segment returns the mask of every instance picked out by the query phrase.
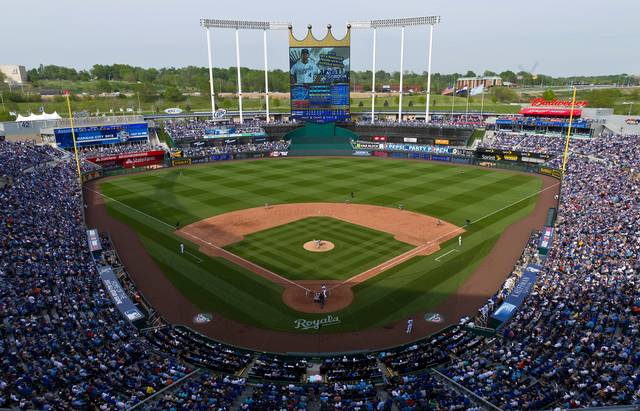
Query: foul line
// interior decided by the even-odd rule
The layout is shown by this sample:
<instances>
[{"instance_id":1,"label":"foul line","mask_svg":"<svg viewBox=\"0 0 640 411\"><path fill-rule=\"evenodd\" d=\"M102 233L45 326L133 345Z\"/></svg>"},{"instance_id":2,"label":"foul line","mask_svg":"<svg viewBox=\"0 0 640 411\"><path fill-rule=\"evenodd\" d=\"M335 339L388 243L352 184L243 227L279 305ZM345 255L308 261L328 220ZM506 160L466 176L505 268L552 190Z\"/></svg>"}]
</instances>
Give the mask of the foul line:
<instances>
[{"instance_id":1,"label":"foul line","mask_svg":"<svg viewBox=\"0 0 640 411\"><path fill-rule=\"evenodd\" d=\"M200 238L183 230L183 234L184 234L219 251L220 253L230 255L247 264L265 272L285 282L296 286L308 292L311 290L297 283L256 264L232 253L218 246ZM118 200L112 198L97 191L84 187L82 188L122 205L127 208L137 212L166 226L172 229L175 227L157 218L130 206ZM189 253L186 250L185 253Z\"/></svg>"},{"instance_id":2,"label":"foul line","mask_svg":"<svg viewBox=\"0 0 640 411\"><path fill-rule=\"evenodd\" d=\"M439 256L435 258L436 259L434 260L439 262L442 257L444 257L453 252L457 252L460 250L456 249L452 249L446 253Z\"/></svg>"},{"instance_id":3,"label":"foul line","mask_svg":"<svg viewBox=\"0 0 640 411\"><path fill-rule=\"evenodd\" d=\"M353 281L362 276L366 275L372 271L377 270L382 270L381 272L392 266L394 266L404 262L435 242L437 242L446 237L460 231L464 231L464 226L450 231L415 248L405 253L395 257L365 271L329 288L331 290L345 285ZM560 185L560 181L552 185L522 198L508 205L496 210L469 223L466 227L483 220L499 212L511 207L532 197L540 194L548 190L556 187Z\"/></svg>"},{"instance_id":4,"label":"foul line","mask_svg":"<svg viewBox=\"0 0 640 411\"><path fill-rule=\"evenodd\" d=\"M197 256L193 254L188 251L186 251L183 253L191 255L193 257L197 260L198 260L198 263L202 263L204 261Z\"/></svg>"}]
</instances>

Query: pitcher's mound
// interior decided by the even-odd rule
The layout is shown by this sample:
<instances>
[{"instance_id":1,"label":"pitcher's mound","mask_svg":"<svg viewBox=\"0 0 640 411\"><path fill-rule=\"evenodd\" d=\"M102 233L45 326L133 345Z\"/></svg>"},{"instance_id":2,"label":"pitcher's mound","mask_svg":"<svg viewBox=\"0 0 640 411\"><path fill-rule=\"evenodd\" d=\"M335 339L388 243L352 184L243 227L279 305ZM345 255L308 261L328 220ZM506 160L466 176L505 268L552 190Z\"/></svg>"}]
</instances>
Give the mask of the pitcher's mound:
<instances>
[{"instance_id":1,"label":"pitcher's mound","mask_svg":"<svg viewBox=\"0 0 640 411\"><path fill-rule=\"evenodd\" d=\"M336 246L332 242L323 240L313 240L305 243L303 246L305 250L313 252L326 252L331 250Z\"/></svg>"}]
</instances>

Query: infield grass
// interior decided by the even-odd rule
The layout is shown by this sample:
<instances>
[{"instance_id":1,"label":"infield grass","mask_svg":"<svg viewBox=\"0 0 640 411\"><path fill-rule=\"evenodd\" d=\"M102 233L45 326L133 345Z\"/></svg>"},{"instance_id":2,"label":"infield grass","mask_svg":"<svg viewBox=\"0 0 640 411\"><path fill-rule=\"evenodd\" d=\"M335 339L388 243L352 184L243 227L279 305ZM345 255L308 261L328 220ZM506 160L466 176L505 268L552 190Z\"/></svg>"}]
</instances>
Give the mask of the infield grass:
<instances>
[{"instance_id":1,"label":"infield grass","mask_svg":"<svg viewBox=\"0 0 640 411\"><path fill-rule=\"evenodd\" d=\"M291 280L345 280L407 251L411 250L414 246L395 240L391 234L327 217L311 217L247 235L241 242L225 247L228 251L252 261ZM330 240L335 246L333 250L321 253L308 251L303 248L303 244L314 239Z\"/></svg>"},{"instance_id":2,"label":"infield grass","mask_svg":"<svg viewBox=\"0 0 640 411\"><path fill-rule=\"evenodd\" d=\"M290 158L276 160L228 162L183 168L173 168L103 180L101 186L110 214L128 224L138 233L148 251L174 285L201 309L263 328L291 331L296 318L315 319L325 315L300 314L283 305L280 287L221 258L213 258L200 253L194 244L186 243L188 251L203 262L188 254L178 255L178 245L185 240L173 234L176 221L183 226L221 213L270 204L310 202L343 202L354 190L356 203L395 207L402 202L407 210L433 216L463 227L466 219L479 221L468 228L461 248L436 261L436 257L458 248L455 239L441 245L441 251L433 255L415 257L355 287L355 300L349 307L334 314L340 317L343 323L325 328L320 332L355 330L384 325L411 315L432 310L460 286L488 253L506 227L528 215L534 208L542 182L538 176L510 172L417 161L346 158ZM359 251L366 254L366 243Z\"/></svg>"}]
</instances>

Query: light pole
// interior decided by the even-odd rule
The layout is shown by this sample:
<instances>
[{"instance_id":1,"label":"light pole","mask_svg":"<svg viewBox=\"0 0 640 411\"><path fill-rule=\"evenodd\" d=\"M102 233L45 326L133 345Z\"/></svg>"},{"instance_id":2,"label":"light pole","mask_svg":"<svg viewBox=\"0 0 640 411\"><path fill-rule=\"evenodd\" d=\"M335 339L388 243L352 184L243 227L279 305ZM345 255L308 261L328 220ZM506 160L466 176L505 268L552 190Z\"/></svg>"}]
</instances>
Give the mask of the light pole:
<instances>
[{"instance_id":1,"label":"light pole","mask_svg":"<svg viewBox=\"0 0 640 411\"><path fill-rule=\"evenodd\" d=\"M401 46L400 69L400 87L398 121L402 121L402 94L404 47L404 35L405 27L412 26L430 26L429 47L429 52L427 66L428 75L427 80L428 87L427 94L427 102L425 112L425 121L429 122L429 105L431 77L431 63L433 30L433 26L440 23L442 17L438 16L426 16L422 17L395 18L365 21L357 21L349 23L353 29L373 29L373 52L372 71L373 75L372 88L372 105L371 116L373 121L375 114L375 62L376 40L376 29L381 28L401 28Z\"/></svg>"},{"instance_id":2,"label":"light pole","mask_svg":"<svg viewBox=\"0 0 640 411\"><path fill-rule=\"evenodd\" d=\"M241 85L240 57L239 38L239 30L262 30L263 32L265 83L265 92L267 115L267 121L269 121L268 84L267 45L267 30L287 30L291 24L287 22L269 22L253 21L231 20L207 19L200 19L200 25L206 29L207 35L209 76L211 99L211 106L212 118L214 117L215 107L213 81L212 55L210 43L210 37L209 30L212 28L235 29L236 53L236 63L238 87L239 109L240 122L243 122L242 92Z\"/></svg>"}]
</instances>

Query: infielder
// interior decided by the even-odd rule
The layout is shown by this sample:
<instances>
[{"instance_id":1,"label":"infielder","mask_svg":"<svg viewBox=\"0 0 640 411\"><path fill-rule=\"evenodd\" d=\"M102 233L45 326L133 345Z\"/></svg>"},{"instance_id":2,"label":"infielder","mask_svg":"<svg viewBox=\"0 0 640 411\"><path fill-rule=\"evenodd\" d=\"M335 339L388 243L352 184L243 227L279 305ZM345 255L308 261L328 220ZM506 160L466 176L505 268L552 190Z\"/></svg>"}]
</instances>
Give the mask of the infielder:
<instances>
[{"instance_id":1,"label":"infielder","mask_svg":"<svg viewBox=\"0 0 640 411\"><path fill-rule=\"evenodd\" d=\"M458 245L461 246L462 244L462 236L459 236L458 239Z\"/></svg>"}]
</instances>

